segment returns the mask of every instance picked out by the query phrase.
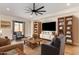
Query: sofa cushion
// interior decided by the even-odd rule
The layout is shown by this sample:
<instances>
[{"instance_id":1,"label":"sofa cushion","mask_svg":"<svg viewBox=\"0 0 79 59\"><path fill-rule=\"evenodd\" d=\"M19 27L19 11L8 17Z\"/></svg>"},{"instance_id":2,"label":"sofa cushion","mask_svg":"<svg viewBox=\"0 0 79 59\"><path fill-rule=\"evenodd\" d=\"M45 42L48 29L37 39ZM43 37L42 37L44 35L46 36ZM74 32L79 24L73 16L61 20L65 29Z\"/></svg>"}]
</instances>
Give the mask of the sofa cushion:
<instances>
[{"instance_id":1,"label":"sofa cushion","mask_svg":"<svg viewBox=\"0 0 79 59\"><path fill-rule=\"evenodd\" d=\"M0 52L0 55L16 55L16 50L15 49L5 52Z\"/></svg>"},{"instance_id":2,"label":"sofa cushion","mask_svg":"<svg viewBox=\"0 0 79 59\"><path fill-rule=\"evenodd\" d=\"M10 44L10 40L8 39L0 38L0 47Z\"/></svg>"},{"instance_id":3,"label":"sofa cushion","mask_svg":"<svg viewBox=\"0 0 79 59\"><path fill-rule=\"evenodd\" d=\"M13 50L7 51L6 54L9 55L16 55L16 50L14 48Z\"/></svg>"}]
</instances>

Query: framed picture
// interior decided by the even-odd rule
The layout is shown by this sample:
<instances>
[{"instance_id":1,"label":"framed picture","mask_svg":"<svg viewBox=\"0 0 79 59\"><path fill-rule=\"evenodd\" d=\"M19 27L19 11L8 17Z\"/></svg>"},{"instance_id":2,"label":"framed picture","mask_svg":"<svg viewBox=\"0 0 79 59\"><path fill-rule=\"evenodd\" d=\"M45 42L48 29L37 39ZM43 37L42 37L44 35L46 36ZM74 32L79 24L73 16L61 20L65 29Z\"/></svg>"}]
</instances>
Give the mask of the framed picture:
<instances>
[{"instance_id":1,"label":"framed picture","mask_svg":"<svg viewBox=\"0 0 79 59\"><path fill-rule=\"evenodd\" d=\"M2 20L0 21L1 25L1 28L4 28L11 27L11 22L10 21L6 21Z\"/></svg>"}]
</instances>

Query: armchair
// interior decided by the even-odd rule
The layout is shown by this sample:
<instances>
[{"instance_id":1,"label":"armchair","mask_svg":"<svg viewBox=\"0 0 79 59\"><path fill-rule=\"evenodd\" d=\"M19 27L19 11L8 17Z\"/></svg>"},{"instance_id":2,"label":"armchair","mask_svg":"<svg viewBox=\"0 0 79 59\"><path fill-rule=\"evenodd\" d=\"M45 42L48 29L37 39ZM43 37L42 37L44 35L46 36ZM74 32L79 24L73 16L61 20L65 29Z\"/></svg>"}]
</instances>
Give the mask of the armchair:
<instances>
[{"instance_id":1,"label":"armchair","mask_svg":"<svg viewBox=\"0 0 79 59\"><path fill-rule=\"evenodd\" d=\"M55 47L50 45L42 44L41 47L41 55L59 55L59 50L61 50Z\"/></svg>"}]
</instances>

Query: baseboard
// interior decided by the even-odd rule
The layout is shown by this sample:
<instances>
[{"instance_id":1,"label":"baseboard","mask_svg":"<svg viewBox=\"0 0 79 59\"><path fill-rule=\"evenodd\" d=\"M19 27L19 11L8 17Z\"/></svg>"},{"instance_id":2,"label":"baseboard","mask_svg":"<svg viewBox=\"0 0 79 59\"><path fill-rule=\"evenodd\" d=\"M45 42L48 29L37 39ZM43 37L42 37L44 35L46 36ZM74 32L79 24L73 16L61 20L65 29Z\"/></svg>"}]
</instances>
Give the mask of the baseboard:
<instances>
[{"instance_id":1,"label":"baseboard","mask_svg":"<svg viewBox=\"0 0 79 59\"><path fill-rule=\"evenodd\" d=\"M79 43L75 43L72 45L79 46Z\"/></svg>"},{"instance_id":2,"label":"baseboard","mask_svg":"<svg viewBox=\"0 0 79 59\"><path fill-rule=\"evenodd\" d=\"M75 44L69 43L64 43L66 44L75 46L79 46L79 43L73 43Z\"/></svg>"}]
</instances>

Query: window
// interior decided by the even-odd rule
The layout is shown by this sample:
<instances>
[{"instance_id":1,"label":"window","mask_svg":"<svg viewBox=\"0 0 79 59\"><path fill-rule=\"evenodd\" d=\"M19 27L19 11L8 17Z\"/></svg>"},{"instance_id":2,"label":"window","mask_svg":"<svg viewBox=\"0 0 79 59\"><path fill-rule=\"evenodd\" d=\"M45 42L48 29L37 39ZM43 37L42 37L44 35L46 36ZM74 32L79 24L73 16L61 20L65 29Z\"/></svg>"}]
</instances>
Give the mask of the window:
<instances>
[{"instance_id":1,"label":"window","mask_svg":"<svg viewBox=\"0 0 79 59\"><path fill-rule=\"evenodd\" d=\"M14 21L13 25L14 23L14 27L13 32L21 32L23 36L24 34L24 22Z\"/></svg>"}]
</instances>

